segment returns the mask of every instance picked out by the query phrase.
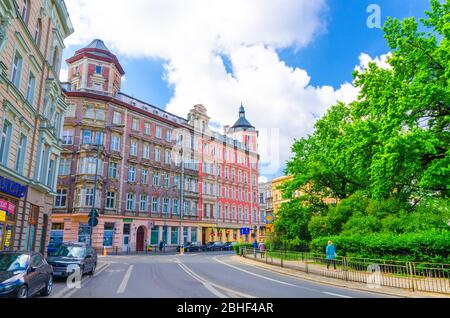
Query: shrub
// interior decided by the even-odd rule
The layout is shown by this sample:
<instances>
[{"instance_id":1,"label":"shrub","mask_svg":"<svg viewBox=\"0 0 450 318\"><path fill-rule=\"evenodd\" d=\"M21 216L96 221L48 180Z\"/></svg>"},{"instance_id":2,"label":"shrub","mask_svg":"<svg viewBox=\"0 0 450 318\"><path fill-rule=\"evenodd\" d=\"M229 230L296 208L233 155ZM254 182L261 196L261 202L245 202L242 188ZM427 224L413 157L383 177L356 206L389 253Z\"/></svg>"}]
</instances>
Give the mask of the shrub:
<instances>
[{"instance_id":1,"label":"shrub","mask_svg":"<svg viewBox=\"0 0 450 318\"><path fill-rule=\"evenodd\" d=\"M241 246L244 247L251 248L252 250L253 246L252 243L240 243L233 245L233 249L236 255L239 255L239 249Z\"/></svg>"},{"instance_id":2,"label":"shrub","mask_svg":"<svg viewBox=\"0 0 450 318\"><path fill-rule=\"evenodd\" d=\"M328 240L332 240L336 248L338 255L344 256L391 260L411 261L416 262L443 263L450 264L450 231L427 231L429 232L412 233L397 235L388 233L363 235L358 234L347 236L335 236L318 238L312 241L310 245L312 252L317 253L324 254Z\"/></svg>"}]
</instances>

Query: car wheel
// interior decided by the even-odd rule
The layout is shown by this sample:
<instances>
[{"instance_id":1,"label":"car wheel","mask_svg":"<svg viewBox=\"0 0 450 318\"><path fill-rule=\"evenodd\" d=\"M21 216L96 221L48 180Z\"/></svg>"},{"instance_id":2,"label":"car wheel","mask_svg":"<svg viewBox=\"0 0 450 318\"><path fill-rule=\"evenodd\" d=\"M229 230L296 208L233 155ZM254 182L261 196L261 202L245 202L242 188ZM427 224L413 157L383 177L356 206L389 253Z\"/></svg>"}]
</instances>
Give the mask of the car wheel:
<instances>
[{"instance_id":1,"label":"car wheel","mask_svg":"<svg viewBox=\"0 0 450 318\"><path fill-rule=\"evenodd\" d=\"M53 287L53 278L50 274L50 276L46 285L42 291L41 292L41 296L49 296L51 294Z\"/></svg>"},{"instance_id":2,"label":"car wheel","mask_svg":"<svg viewBox=\"0 0 450 318\"><path fill-rule=\"evenodd\" d=\"M28 287L25 285L24 285L20 287L17 294L17 298L28 298Z\"/></svg>"},{"instance_id":3,"label":"car wheel","mask_svg":"<svg viewBox=\"0 0 450 318\"><path fill-rule=\"evenodd\" d=\"M94 263L93 267L90 273L91 276L94 276L97 264L98 263Z\"/></svg>"}]
</instances>

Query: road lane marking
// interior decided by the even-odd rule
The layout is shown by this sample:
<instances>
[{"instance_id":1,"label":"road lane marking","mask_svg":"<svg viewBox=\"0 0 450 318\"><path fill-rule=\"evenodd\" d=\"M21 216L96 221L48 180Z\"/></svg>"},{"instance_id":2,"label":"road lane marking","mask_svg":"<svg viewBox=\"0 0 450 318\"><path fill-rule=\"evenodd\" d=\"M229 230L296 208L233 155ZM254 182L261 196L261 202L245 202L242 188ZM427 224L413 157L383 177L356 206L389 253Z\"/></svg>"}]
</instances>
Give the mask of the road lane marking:
<instances>
[{"instance_id":1,"label":"road lane marking","mask_svg":"<svg viewBox=\"0 0 450 318\"><path fill-rule=\"evenodd\" d=\"M52 298L68 298L70 297L76 292L82 288L91 281L92 281L93 278L98 276L99 275L109 267L111 265L108 263L103 263L102 267L100 269L96 270L93 276L93 277L86 276L81 280L80 284L80 288L70 288L66 287L53 296L50 297Z\"/></svg>"},{"instance_id":2,"label":"road lane marking","mask_svg":"<svg viewBox=\"0 0 450 318\"><path fill-rule=\"evenodd\" d=\"M119 294L125 293L124 292L126 288L131 275L132 271L134 267L134 265L130 265L126 273L125 274L123 279L117 291L118 295Z\"/></svg>"},{"instance_id":3,"label":"road lane marking","mask_svg":"<svg viewBox=\"0 0 450 318\"><path fill-rule=\"evenodd\" d=\"M322 292L325 294L338 297L345 298L353 298L353 297L342 295L334 293L328 292Z\"/></svg>"},{"instance_id":4,"label":"road lane marking","mask_svg":"<svg viewBox=\"0 0 450 318\"><path fill-rule=\"evenodd\" d=\"M291 286L294 287L299 287L299 286L285 282L267 277L262 275L251 272L238 267L227 263L217 259L217 256L213 258L215 261L222 264L235 269L249 274L260 278L275 282L285 285ZM300 287L303 288L305 287Z\"/></svg>"},{"instance_id":5,"label":"road lane marking","mask_svg":"<svg viewBox=\"0 0 450 318\"><path fill-rule=\"evenodd\" d=\"M220 298L226 298L230 297L235 298L254 298L256 297L234 290L230 289L226 287L219 285L207 280L194 272L188 267L179 260L174 261L187 273L192 277L201 283L212 293ZM218 289L225 291L229 295L227 296L216 289Z\"/></svg>"}]
</instances>

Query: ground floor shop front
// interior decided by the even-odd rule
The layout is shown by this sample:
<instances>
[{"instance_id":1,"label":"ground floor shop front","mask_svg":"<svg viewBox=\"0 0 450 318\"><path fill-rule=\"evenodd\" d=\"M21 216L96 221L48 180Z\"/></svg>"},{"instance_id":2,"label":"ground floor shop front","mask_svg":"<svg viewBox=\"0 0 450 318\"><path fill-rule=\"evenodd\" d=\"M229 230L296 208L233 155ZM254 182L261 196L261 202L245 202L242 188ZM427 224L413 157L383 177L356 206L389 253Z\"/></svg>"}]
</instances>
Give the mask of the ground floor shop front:
<instances>
[{"instance_id":1,"label":"ground floor shop front","mask_svg":"<svg viewBox=\"0 0 450 318\"><path fill-rule=\"evenodd\" d=\"M0 251L22 250L31 251L38 251L45 254L46 248L49 238L49 223L50 219L49 214L51 212L53 204L53 196L46 191L30 186L25 182L22 183L13 175L0 174Z\"/></svg>"},{"instance_id":2,"label":"ground floor shop front","mask_svg":"<svg viewBox=\"0 0 450 318\"><path fill-rule=\"evenodd\" d=\"M106 248L107 252L139 252L148 250L150 246L152 249L159 248L160 242L164 242L167 247L174 247L185 242L198 242L201 235L201 228L198 223L194 222L176 221L160 219L140 218L131 218L115 216L107 216L101 215L98 224L94 229L92 235L92 246L98 250ZM87 215L65 214L54 214L52 217L52 227L50 237L50 243L55 245L65 242L78 242L89 243L91 235Z\"/></svg>"}]
</instances>

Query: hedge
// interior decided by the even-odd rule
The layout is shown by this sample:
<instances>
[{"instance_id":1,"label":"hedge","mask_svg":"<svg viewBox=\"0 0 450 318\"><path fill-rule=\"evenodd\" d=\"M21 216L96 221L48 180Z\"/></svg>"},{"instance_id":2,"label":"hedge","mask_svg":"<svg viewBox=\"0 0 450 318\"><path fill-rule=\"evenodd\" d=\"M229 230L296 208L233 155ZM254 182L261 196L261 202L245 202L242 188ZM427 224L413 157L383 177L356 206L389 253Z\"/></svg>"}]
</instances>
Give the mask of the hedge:
<instances>
[{"instance_id":1,"label":"hedge","mask_svg":"<svg viewBox=\"0 0 450 318\"><path fill-rule=\"evenodd\" d=\"M313 240L310 244L311 252L324 254L328 240L332 240L336 248L338 256L342 256L379 259L431 263L439 263L450 264L450 231L444 231L440 232L432 231L427 232L412 233L396 235L390 233L362 235L340 236L321 237Z\"/></svg>"},{"instance_id":2,"label":"hedge","mask_svg":"<svg viewBox=\"0 0 450 318\"><path fill-rule=\"evenodd\" d=\"M249 248L253 249L253 244L249 243L240 243L233 245L233 249L236 254L238 255L239 253L239 248L240 246Z\"/></svg>"}]
</instances>

